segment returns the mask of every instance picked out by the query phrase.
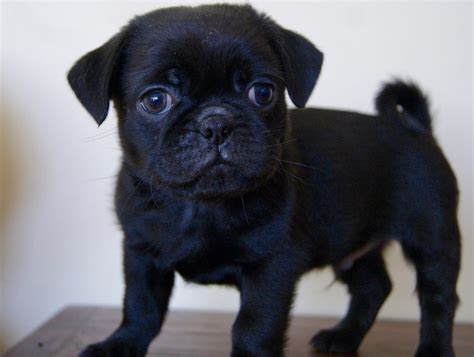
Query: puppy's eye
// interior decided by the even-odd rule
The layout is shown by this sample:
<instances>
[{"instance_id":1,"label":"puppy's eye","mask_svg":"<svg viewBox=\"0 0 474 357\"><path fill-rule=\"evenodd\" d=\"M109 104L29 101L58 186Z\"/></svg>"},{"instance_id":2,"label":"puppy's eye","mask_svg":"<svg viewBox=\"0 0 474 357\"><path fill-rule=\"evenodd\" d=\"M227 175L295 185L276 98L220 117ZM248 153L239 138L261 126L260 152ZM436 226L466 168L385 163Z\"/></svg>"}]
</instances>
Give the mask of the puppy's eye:
<instances>
[{"instance_id":1,"label":"puppy's eye","mask_svg":"<svg viewBox=\"0 0 474 357\"><path fill-rule=\"evenodd\" d=\"M272 102L274 95L274 86L270 84L266 83L256 83L249 89L248 93L248 97L250 101L254 104L258 106L264 106L269 104Z\"/></svg>"},{"instance_id":2,"label":"puppy's eye","mask_svg":"<svg viewBox=\"0 0 474 357\"><path fill-rule=\"evenodd\" d=\"M141 96L140 101L142 108L146 111L151 114L161 114L166 112L171 109L174 103L173 97L167 92L163 90L154 89L148 92Z\"/></svg>"}]
</instances>

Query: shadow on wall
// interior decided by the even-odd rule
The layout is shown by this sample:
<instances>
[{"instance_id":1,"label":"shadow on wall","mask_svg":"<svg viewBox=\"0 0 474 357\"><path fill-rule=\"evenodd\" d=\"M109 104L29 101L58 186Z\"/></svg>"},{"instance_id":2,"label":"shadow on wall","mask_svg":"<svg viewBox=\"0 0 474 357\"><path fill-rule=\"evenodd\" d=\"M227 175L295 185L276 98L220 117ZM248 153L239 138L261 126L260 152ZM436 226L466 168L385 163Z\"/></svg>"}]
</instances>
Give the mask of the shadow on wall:
<instances>
[{"instance_id":1,"label":"shadow on wall","mask_svg":"<svg viewBox=\"0 0 474 357\"><path fill-rule=\"evenodd\" d=\"M5 350L8 331L8 327L5 322L6 316L6 303L5 298L7 289L6 282L7 267L6 263L6 259L9 253L8 237L8 227L19 202L21 193L25 191L24 187L26 177L25 152L21 145L23 139L15 115L7 109L3 100L0 104L0 214L0 291L2 292L0 298L0 353Z\"/></svg>"},{"instance_id":2,"label":"shadow on wall","mask_svg":"<svg viewBox=\"0 0 474 357\"><path fill-rule=\"evenodd\" d=\"M0 232L2 232L1 237L5 237L6 227L9 216L14 209L15 199L18 193L20 184L20 161L19 152L15 148L15 130L13 126L14 120L12 120L12 115L6 109L4 104L2 104L0 110L1 115L0 138L0 167L1 171L0 180ZM2 248L4 242L0 242Z\"/></svg>"}]
</instances>

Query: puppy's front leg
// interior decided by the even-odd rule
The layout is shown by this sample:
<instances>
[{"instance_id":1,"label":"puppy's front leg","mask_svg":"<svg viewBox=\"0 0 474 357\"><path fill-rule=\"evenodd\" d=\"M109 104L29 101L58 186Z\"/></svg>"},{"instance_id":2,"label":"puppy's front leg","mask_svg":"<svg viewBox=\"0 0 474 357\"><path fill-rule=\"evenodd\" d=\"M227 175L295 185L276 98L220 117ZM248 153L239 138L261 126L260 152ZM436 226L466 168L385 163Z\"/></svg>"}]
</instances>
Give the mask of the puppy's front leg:
<instances>
[{"instance_id":1,"label":"puppy's front leg","mask_svg":"<svg viewBox=\"0 0 474 357\"><path fill-rule=\"evenodd\" d=\"M241 300L241 305L239 313L233 326L232 337L233 346L232 351L232 357L250 356L267 357L274 357L283 356L283 350L285 342L285 333L287 329L289 316L295 288L297 277L288 261L282 259L278 261L274 260L263 266L243 272L240 286Z\"/></svg>"},{"instance_id":2,"label":"puppy's front leg","mask_svg":"<svg viewBox=\"0 0 474 357\"><path fill-rule=\"evenodd\" d=\"M81 352L80 357L105 356L121 357L125 356L134 357L144 356L152 339L159 333L167 311L169 299L174 283L174 272L162 270L156 267L152 256L144 250L124 244L124 268L126 288L124 302L122 323L113 334L102 342L91 345Z\"/></svg>"}]
</instances>

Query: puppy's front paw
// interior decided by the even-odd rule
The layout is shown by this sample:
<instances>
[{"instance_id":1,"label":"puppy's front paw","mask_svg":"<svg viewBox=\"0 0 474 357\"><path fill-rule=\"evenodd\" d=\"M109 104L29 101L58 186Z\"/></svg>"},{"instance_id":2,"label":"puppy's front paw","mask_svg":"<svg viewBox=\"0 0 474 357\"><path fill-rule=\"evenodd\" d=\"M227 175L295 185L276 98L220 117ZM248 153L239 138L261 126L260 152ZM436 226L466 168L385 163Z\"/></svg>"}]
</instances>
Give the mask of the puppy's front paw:
<instances>
[{"instance_id":1,"label":"puppy's front paw","mask_svg":"<svg viewBox=\"0 0 474 357\"><path fill-rule=\"evenodd\" d=\"M415 352L415 357L454 357L455 355L453 349L450 347L440 346L437 344L420 344L417 349L416 354Z\"/></svg>"},{"instance_id":2,"label":"puppy's front paw","mask_svg":"<svg viewBox=\"0 0 474 357\"><path fill-rule=\"evenodd\" d=\"M312 337L310 344L318 351L328 353L352 353L356 352L358 348L361 341L361 338L358 333L352 330L348 329L339 329L335 328L331 329L322 330Z\"/></svg>"},{"instance_id":3,"label":"puppy's front paw","mask_svg":"<svg viewBox=\"0 0 474 357\"><path fill-rule=\"evenodd\" d=\"M123 341L115 340L106 340L106 341L90 345L83 350L79 355L79 357L140 357L145 356L146 351L141 350L130 344Z\"/></svg>"}]
</instances>

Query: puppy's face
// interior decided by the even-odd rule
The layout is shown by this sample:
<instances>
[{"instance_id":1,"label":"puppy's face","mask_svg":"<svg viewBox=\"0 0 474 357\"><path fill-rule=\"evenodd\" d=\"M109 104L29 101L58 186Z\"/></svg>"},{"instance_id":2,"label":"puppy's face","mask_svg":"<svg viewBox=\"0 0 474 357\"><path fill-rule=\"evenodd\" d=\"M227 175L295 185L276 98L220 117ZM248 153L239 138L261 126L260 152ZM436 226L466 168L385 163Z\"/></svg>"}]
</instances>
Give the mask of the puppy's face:
<instances>
[{"instance_id":1,"label":"puppy's face","mask_svg":"<svg viewBox=\"0 0 474 357\"><path fill-rule=\"evenodd\" d=\"M105 119L110 97L114 100L119 118L120 137L124 151L124 163L142 180L185 196L204 199L240 194L257 187L276 172L286 125L285 87L296 105L303 106L311 92L320 70L322 55L305 39L276 25L247 6L218 5L193 8L174 8L159 10L135 19L117 35L103 46L79 60L69 74L69 80L78 97L99 123ZM101 100L83 91L92 81L98 91L107 89ZM92 66L96 77L86 78Z\"/></svg>"}]
</instances>

